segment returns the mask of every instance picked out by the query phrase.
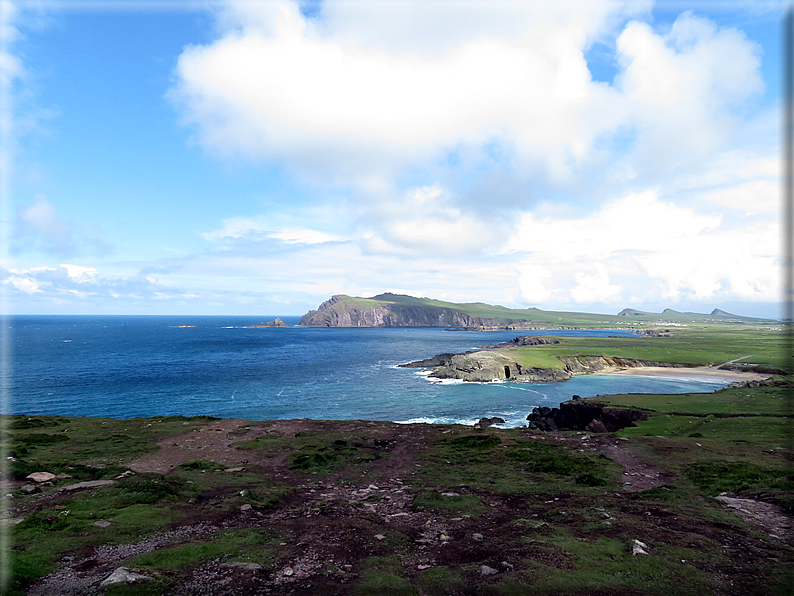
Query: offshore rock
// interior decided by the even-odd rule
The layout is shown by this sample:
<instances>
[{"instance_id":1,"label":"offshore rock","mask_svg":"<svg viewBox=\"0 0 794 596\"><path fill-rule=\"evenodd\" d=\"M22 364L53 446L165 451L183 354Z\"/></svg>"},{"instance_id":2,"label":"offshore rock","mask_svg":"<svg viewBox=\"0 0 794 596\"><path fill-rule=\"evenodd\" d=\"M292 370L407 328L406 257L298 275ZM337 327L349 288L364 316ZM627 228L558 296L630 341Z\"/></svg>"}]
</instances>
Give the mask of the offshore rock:
<instances>
[{"instance_id":1,"label":"offshore rock","mask_svg":"<svg viewBox=\"0 0 794 596\"><path fill-rule=\"evenodd\" d=\"M475 428L486 428L494 424L504 424L505 420L500 417L493 417L489 418L483 417L476 423L474 425Z\"/></svg>"}]
</instances>

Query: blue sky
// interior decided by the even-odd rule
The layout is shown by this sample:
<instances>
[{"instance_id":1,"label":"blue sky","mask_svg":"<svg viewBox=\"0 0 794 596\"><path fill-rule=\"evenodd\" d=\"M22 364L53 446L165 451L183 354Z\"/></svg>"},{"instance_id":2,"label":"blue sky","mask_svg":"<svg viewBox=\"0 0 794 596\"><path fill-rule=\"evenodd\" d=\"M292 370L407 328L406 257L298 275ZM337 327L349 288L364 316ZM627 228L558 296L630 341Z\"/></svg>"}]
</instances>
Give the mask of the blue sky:
<instances>
[{"instance_id":1,"label":"blue sky","mask_svg":"<svg viewBox=\"0 0 794 596\"><path fill-rule=\"evenodd\" d=\"M4 120L12 125L4 141L11 157L4 213L7 243L0 274L7 311L21 313L301 314L333 294L371 295L388 290L455 301L482 301L516 307L616 312L626 307L707 311L717 307L746 314L779 316L779 184L780 2L667 2L600 0L581 2L393 2L329 0L300 4L289 0L196 2L131 0L2 2L4 49L0 70L8 84Z\"/></svg>"}]
</instances>

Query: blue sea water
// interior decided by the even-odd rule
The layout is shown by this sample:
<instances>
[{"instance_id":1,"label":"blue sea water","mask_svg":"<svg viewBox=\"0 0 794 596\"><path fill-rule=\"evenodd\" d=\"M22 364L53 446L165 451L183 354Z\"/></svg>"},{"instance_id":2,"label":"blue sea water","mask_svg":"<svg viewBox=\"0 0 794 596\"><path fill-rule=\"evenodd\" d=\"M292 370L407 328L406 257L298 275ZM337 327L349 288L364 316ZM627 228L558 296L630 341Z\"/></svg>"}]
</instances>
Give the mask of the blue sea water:
<instances>
[{"instance_id":1,"label":"blue sea water","mask_svg":"<svg viewBox=\"0 0 794 596\"><path fill-rule=\"evenodd\" d=\"M12 350L11 413L117 417L180 415L207 415L255 420L304 418L321 419L356 419L470 424L484 416L501 416L510 427L522 425L532 408L543 405L554 406L576 394L583 397L619 393L676 393L709 392L724 386L722 381L638 376L582 375L562 383L544 384L434 382L418 369L399 368L395 365L446 352L461 352L486 343L496 343L516 337L516 331L452 332L437 328L249 328L274 317L120 316L17 316L10 318ZM631 335L627 330L598 330L594 331L531 331L536 335ZM296 324L299 317L281 317L289 324Z\"/></svg>"}]
</instances>

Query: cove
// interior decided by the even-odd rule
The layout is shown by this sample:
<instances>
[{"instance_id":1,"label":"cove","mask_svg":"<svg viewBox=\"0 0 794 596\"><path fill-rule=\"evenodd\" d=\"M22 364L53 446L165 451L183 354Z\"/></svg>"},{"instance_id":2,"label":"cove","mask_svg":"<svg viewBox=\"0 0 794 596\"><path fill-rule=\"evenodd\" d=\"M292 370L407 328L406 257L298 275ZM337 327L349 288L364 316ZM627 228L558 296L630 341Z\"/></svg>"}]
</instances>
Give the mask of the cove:
<instances>
[{"instance_id":1,"label":"cove","mask_svg":"<svg viewBox=\"0 0 794 596\"><path fill-rule=\"evenodd\" d=\"M13 351L12 399L5 413L125 418L142 416L203 415L254 420L304 418L342 420L354 419L471 424L483 416L501 416L508 426L522 426L528 413L540 405L554 406L576 394L583 397L619 393L688 393L713 391L727 384L725 380L584 374L559 384L431 382L420 370L396 368L398 364L446 352L463 352L483 344L504 342L518 335L515 331L449 332L439 328L250 328L274 317L72 316L11 316ZM568 330L564 331L532 331L531 335L630 335L626 330ZM280 316L288 325L295 325L297 317Z\"/></svg>"}]
</instances>

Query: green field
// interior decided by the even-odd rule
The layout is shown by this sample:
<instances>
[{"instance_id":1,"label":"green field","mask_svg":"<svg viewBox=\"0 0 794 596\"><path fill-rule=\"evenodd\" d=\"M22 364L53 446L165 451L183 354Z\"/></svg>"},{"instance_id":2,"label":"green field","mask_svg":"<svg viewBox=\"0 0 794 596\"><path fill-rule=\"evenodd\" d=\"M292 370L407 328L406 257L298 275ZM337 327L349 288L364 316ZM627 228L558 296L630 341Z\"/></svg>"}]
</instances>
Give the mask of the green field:
<instances>
[{"instance_id":1,"label":"green field","mask_svg":"<svg viewBox=\"0 0 794 596\"><path fill-rule=\"evenodd\" d=\"M581 355L622 357L664 362L712 366L738 359L744 364L751 364L772 369L788 370L789 365L783 358L785 342L784 334L781 330L760 326L701 325L686 327L669 327L670 337L654 337L646 336L602 338L598 337L558 337L560 344L520 347L503 353L525 366L562 368L555 356L574 356Z\"/></svg>"}]
</instances>

